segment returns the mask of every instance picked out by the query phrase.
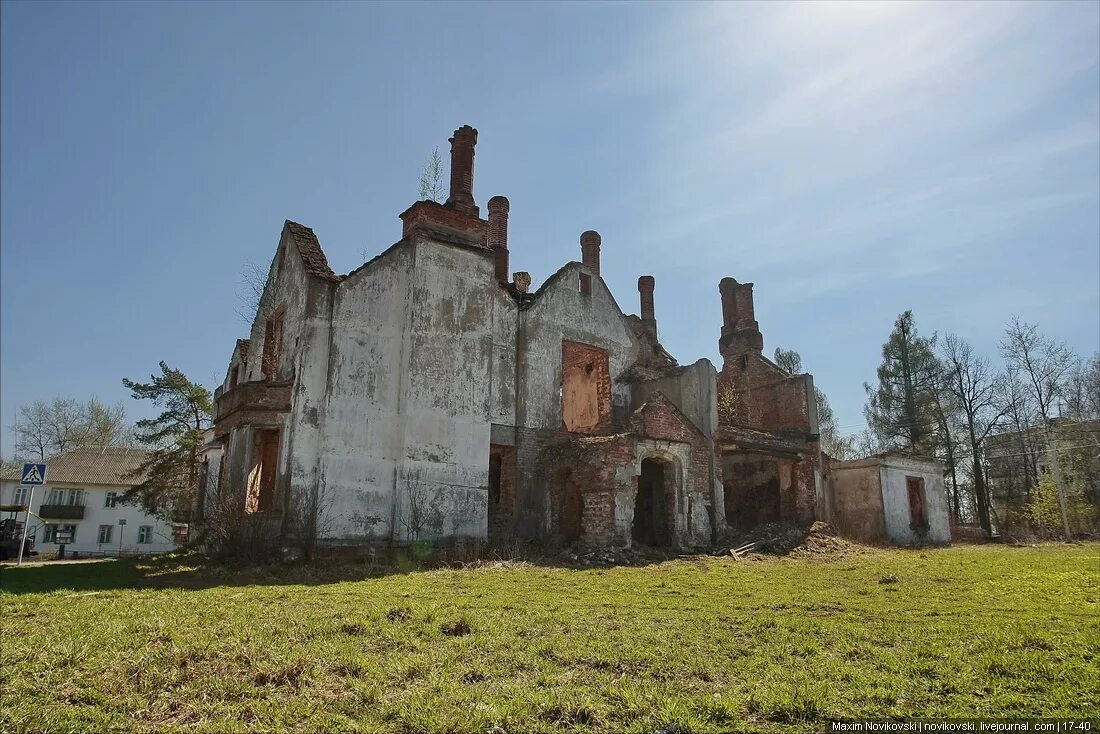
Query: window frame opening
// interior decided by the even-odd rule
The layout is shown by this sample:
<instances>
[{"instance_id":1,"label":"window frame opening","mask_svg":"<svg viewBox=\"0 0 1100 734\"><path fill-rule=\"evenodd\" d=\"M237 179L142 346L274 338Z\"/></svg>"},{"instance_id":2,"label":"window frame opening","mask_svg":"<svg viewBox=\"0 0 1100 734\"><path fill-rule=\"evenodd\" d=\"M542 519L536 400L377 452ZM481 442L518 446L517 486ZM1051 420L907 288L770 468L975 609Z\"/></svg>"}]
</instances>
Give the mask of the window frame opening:
<instances>
[{"instance_id":1,"label":"window frame opening","mask_svg":"<svg viewBox=\"0 0 1100 734\"><path fill-rule=\"evenodd\" d=\"M264 428L254 431L252 453L248 478L248 490L245 502L245 511L250 514L270 512L279 510L276 490L279 458L281 447L281 430L277 428Z\"/></svg>"}]
</instances>

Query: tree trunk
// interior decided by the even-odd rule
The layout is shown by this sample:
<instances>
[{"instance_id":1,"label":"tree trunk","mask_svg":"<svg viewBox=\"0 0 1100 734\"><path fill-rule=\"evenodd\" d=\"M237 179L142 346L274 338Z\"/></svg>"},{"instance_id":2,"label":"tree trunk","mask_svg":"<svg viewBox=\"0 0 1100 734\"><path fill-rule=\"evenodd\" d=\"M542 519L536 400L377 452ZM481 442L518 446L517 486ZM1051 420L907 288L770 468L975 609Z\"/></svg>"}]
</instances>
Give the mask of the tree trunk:
<instances>
[{"instance_id":1,"label":"tree trunk","mask_svg":"<svg viewBox=\"0 0 1100 734\"><path fill-rule=\"evenodd\" d=\"M1062 521L1064 538L1066 542L1072 542L1072 535L1069 523L1064 485L1062 476L1058 451L1048 425L1045 430L1048 450L1051 455L1054 472L1060 511Z\"/></svg>"},{"instance_id":2,"label":"tree trunk","mask_svg":"<svg viewBox=\"0 0 1100 734\"><path fill-rule=\"evenodd\" d=\"M986 538L992 537L992 530L989 509L989 498L983 469L977 447L972 445L974 454L973 467L974 487L979 523Z\"/></svg>"}]
</instances>

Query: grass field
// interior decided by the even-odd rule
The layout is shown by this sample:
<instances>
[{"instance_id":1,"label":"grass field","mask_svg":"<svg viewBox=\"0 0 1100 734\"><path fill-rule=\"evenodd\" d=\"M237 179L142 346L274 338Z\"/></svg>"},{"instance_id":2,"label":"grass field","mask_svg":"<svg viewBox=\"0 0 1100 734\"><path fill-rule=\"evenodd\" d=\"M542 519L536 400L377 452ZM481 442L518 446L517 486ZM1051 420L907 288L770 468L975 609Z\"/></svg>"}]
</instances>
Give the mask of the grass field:
<instances>
[{"instance_id":1,"label":"grass field","mask_svg":"<svg viewBox=\"0 0 1100 734\"><path fill-rule=\"evenodd\" d=\"M367 579L357 566L252 569L192 568L179 561L143 565L132 561L2 570L0 731L196 730L209 731L637 731L788 731L815 729L831 718L935 716L1100 716L1100 544L1037 547L969 546L927 551L873 550L828 560L781 558L753 561L700 557L647 566L584 570L513 564L458 570L418 571Z\"/></svg>"}]
</instances>

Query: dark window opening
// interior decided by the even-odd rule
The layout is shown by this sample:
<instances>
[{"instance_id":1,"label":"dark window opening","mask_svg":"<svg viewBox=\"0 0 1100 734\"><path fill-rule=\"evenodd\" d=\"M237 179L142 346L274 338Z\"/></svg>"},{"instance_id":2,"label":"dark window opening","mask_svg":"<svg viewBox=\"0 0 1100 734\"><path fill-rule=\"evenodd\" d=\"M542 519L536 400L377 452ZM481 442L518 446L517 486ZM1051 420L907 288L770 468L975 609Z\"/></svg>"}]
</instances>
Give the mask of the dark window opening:
<instances>
[{"instance_id":1,"label":"dark window opening","mask_svg":"<svg viewBox=\"0 0 1100 734\"><path fill-rule=\"evenodd\" d=\"M723 456L723 472L724 506L727 523L734 529L743 530L767 523L778 522L783 519L782 506L782 489L784 476L790 481L790 469L786 462L751 454L730 453Z\"/></svg>"},{"instance_id":2,"label":"dark window opening","mask_svg":"<svg viewBox=\"0 0 1100 734\"><path fill-rule=\"evenodd\" d=\"M284 310L280 308L269 316L266 322L261 370L264 378L270 380L276 378L282 351L284 330Z\"/></svg>"},{"instance_id":3,"label":"dark window opening","mask_svg":"<svg viewBox=\"0 0 1100 734\"><path fill-rule=\"evenodd\" d=\"M489 482L488 487L489 501L494 505L499 505L501 498L501 482L502 460L499 454L490 455L489 470Z\"/></svg>"},{"instance_id":4,"label":"dark window opening","mask_svg":"<svg viewBox=\"0 0 1100 734\"><path fill-rule=\"evenodd\" d=\"M234 366L231 372L229 388L232 389L236 387L239 380L240 364Z\"/></svg>"},{"instance_id":5,"label":"dark window opening","mask_svg":"<svg viewBox=\"0 0 1100 734\"><path fill-rule=\"evenodd\" d=\"M635 503L632 527L632 540L638 544L652 546L670 546L672 542L668 508L670 491L671 469L665 462L653 459L644 459L642 463Z\"/></svg>"},{"instance_id":6,"label":"dark window opening","mask_svg":"<svg viewBox=\"0 0 1100 734\"><path fill-rule=\"evenodd\" d=\"M592 283L590 274L582 273L580 275L580 293L585 296L590 296L592 291L591 283Z\"/></svg>"}]
</instances>

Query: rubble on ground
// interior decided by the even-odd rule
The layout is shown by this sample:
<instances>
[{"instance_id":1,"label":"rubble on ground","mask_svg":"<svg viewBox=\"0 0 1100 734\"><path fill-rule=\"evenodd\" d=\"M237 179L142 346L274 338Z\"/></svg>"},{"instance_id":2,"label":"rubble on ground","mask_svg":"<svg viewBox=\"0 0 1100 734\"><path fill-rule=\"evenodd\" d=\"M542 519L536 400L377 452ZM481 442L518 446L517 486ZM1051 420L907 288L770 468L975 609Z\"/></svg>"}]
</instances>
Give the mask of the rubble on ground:
<instances>
[{"instance_id":1,"label":"rubble on ground","mask_svg":"<svg viewBox=\"0 0 1100 734\"><path fill-rule=\"evenodd\" d=\"M711 555L730 556L739 560L762 560L767 556L784 556L818 558L838 557L866 552L866 547L837 536L833 528L826 523L818 521L808 527L785 523L769 523L743 531L732 531L722 539L722 543L711 550ZM636 546L629 548L608 548L588 549L573 547L560 551L556 558L568 565L578 567L637 566L658 563L687 554L670 549Z\"/></svg>"},{"instance_id":2,"label":"rubble on ground","mask_svg":"<svg viewBox=\"0 0 1100 734\"><path fill-rule=\"evenodd\" d=\"M716 554L729 555L740 560L760 559L765 555L788 555L798 557L815 557L847 555L865 551L864 547L837 536L831 526L819 520L807 528L787 523L768 523L743 531L734 531L725 537Z\"/></svg>"}]
</instances>

